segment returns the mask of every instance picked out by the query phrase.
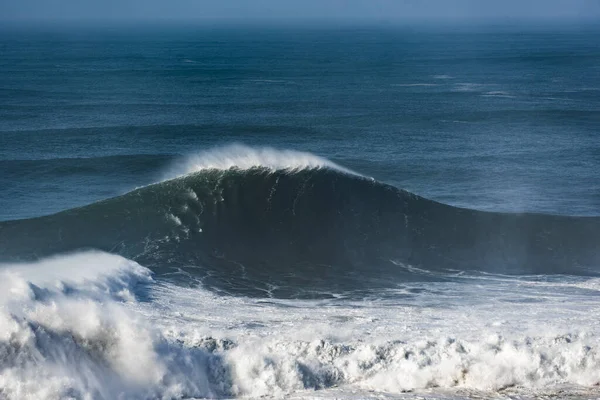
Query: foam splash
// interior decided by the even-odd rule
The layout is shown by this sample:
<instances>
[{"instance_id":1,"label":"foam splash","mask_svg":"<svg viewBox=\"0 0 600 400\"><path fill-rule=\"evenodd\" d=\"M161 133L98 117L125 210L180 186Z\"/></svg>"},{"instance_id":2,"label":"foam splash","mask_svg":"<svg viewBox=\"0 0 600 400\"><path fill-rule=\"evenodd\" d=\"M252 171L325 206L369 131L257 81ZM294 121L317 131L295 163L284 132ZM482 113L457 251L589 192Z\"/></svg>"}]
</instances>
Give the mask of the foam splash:
<instances>
[{"instance_id":1,"label":"foam splash","mask_svg":"<svg viewBox=\"0 0 600 400\"><path fill-rule=\"evenodd\" d=\"M0 271L0 392L3 398L16 399L116 399L179 398L183 396L207 396L211 394L201 365L203 353L192 359L180 347L169 344L142 320L123 305L136 302L132 290L136 284L151 282L150 272L136 263L117 256L98 252L87 252L54 258L31 264L1 265Z\"/></svg>"},{"instance_id":2,"label":"foam splash","mask_svg":"<svg viewBox=\"0 0 600 400\"><path fill-rule=\"evenodd\" d=\"M379 344L369 343L337 343L324 340L302 341L258 341L235 347L226 356L231 365L237 394L245 394L254 397L274 395L283 396L296 391L308 389L324 389L344 385L351 385L356 389L400 394L409 391L436 388L460 388L492 393L512 387L535 389L547 388L560 382L584 386L598 385L597 371L600 366L597 352L583 344L590 338L569 336L545 338L531 338L518 341L508 340L500 336L491 336L475 342L446 338L435 340L418 340L412 343L392 341Z\"/></svg>"},{"instance_id":3,"label":"foam splash","mask_svg":"<svg viewBox=\"0 0 600 400\"><path fill-rule=\"evenodd\" d=\"M358 174L333 162L310 153L292 150L282 150L269 147L251 147L239 144L233 144L201 152L187 156L170 168L165 176L165 180L174 178L196 172L213 169L220 170L226 170L234 168L244 170L254 168L263 168L275 171L280 170L296 171L298 170L327 168L354 175Z\"/></svg>"},{"instance_id":4,"label":"foam splash","mask_svg":"<svg viewBox=\"0 0 600 400\"><path fill-rule=\"evenodd\" d=\"M301 398L313 398L314 394L306 391L319 390L320 395L341 388L347 393L362 393L358 398L378 398L378 393L394 399L406 398L406 392L427 393L427 398L445 398L442 393L474 393L473 398L492 397L509 390L525 400L526 394L553 393L567 398L571 393L597 394L600 340L597 332L580 328L590 325L587 317L579 321L573 309L556 310L552 304L540 304L539 308L531 304L505 303L506 311L482 304L456 308L426 308L401 306L392 301L355 302L346 300L268 300L218 296L202 290L177 288L163 285L155 292L157 304L161 304L160 317L149 309L147 316L157 322L164 335L191 348L201 347L219 355L219 368L210 371L228 371L217 375L217 380L226 377L223 395L276 398L287 397L294 394ZM535 318L524 321L522 307L533 308L532 315L549 308L556 319L551 321L540 315L545 324ZM479 293L493 302L496 295L508 299L513 295L504 287ZM560 321L566 317L573 326L566 326ZM564 294L559 294L556 305L562 304ZM593 311L585 301L581 308ZM529 294L541 289L531 287ZM531 330L522 328L531 324ZM548 293L557 291L553 286Z\"/></svg>"}]
</instances>

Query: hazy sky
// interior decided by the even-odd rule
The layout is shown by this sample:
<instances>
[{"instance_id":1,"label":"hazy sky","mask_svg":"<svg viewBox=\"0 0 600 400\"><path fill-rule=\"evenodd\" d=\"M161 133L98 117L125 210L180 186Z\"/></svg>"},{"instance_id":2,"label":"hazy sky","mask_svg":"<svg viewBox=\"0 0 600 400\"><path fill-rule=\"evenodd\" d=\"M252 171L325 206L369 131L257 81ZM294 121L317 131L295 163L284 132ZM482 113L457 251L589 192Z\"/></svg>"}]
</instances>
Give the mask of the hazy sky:
<instances>
[{"instance_id":1,"label":"hazy sky","mask_svg":"<svg viewBox=\"0 0 600 400\"><path fill-rule=\"evenodd\" d=\"M61 19L130 20L183 19L190 20L223 19L273 20L280 21L292 19L383 20L390 21L444 20L450 21L468 19L482 20L495 19L505 20L532 19L600 19L600 0L0 0L0 19L17 21L42 19L49 20Z\"/></svg>"}]
</instances>

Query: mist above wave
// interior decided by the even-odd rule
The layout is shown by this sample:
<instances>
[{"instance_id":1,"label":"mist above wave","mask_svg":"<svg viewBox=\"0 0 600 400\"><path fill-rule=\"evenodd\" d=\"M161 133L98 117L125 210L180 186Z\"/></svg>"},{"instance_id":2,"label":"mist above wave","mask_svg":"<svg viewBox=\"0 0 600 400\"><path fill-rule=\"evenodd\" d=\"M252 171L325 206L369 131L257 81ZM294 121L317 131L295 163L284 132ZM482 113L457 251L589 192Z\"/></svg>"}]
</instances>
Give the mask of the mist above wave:
<instances>
[{"instance_id":1,"label":"mist above wave","mask_svg":"<svg viewBox=\"0 0 600 400\"><path fill-rule=\"evenodd\" d=\"M281 170L288 171L297 171L305 169L314 169L327 168L353 175L358 174L327 159L307 152L293 150L277 149L269 147L252 147L240 144L232 144L187 155L174 163L162 177L166 180L197 172L214 169L219 170L237 169L244 170L255 168L262 168L273 171Z\"/></svg>"}]
</instances>

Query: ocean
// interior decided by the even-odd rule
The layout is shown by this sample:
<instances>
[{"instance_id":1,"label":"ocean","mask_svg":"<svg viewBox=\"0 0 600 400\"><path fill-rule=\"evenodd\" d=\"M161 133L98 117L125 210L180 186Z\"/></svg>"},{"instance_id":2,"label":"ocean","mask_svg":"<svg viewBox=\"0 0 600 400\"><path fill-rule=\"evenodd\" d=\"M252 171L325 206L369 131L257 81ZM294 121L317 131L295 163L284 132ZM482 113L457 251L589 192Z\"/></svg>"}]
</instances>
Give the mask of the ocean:
<instances>
[{"instance_id":1,"label":"ocean","mask_svg":"<svg viewBox=\"0 0 600 400\"><path fill-rule=\"evenodd\" d=\"M66 26L4 26L0 33L0 397L10 399L181 399L204 398L384 399L584 399L600 397L600 30L594 25L293 25L157 24Z\"/></svg>"}]
</instances>

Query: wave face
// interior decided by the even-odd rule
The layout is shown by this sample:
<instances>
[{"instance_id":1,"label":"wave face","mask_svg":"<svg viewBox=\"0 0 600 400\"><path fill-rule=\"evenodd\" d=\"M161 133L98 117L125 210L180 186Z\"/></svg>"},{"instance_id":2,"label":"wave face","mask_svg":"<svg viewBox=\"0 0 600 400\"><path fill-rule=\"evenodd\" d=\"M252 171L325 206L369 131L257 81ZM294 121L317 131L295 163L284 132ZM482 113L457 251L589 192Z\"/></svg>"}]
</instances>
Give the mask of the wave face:
<instances>
[{"instance_id":1,"label":"wave face","mask_svg":"<svg viewBox=\"0 0 600 400\"><path fill-rule=\"evenodd\" d=\"M408 280L443 279L445 272L470 270L515 274L550 274L597 275L600 256L600 219L527 214L499 214L456 208L434 202L343 169L328 161L305 153L252 150L239 147L218 150L213 156L218 164L205 154L200 163L190 159L182 164L186 175L135 190L125 195L41 218L0 223L0 257L8 261L33 259L61 252L92 248L120 254L151 268L157 273L188 280L198 280L215 289L260 294L267 290L278 296L297 296L300 292L355 289L371 285L384 286Z\"/></svg>"}]
</instances>

